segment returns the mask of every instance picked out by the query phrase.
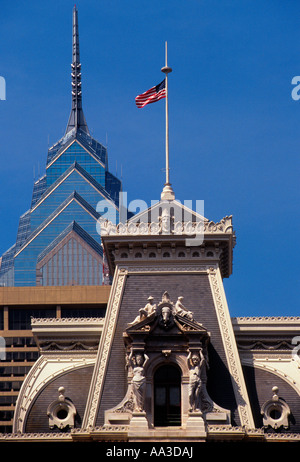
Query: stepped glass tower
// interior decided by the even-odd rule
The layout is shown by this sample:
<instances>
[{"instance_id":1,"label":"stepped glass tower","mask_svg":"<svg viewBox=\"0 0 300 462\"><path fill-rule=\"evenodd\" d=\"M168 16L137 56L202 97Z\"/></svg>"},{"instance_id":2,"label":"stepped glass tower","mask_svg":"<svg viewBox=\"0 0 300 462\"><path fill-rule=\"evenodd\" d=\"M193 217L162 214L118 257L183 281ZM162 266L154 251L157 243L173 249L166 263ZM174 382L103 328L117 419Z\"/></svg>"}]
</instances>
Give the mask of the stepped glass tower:
<instances>
[{"instance_id":1,"label":"stepped glass tower","mask_svg":"<svg viewBox=\"0 0 300 462\"><path fill-rule=\"evenodd\" d=\"M122 182L108 171L107 149L91 136L84 115L82 105L82 89L78 26L78 13L75 6L73 12L73 36L71 74L72 96L72 105L70 115L64 136L48 150L45 174L34 183L30 209L21 216L15 244L3 254L0 260L0 286L59 286L82 285L103 285L103 249L96 225L101 213L96 208L100 200L102 204L101 210L107 205L108 214L117 222L119 215L119 194Z\"/></svg>"}]
</instances>

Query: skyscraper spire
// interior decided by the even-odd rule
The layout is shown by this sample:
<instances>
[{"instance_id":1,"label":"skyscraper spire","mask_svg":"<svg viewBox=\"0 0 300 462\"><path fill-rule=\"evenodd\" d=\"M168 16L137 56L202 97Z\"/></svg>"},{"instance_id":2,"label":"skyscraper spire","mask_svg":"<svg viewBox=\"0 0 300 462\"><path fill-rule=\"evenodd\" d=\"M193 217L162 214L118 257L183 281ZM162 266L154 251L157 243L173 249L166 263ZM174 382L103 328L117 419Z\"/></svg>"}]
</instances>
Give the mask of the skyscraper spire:
<instances>
[{"instance_id":1,"label":"skyscraper spire","mask_svg":"<svg viewBox=\"0 0 300 462\"><path fill-rule=\"evenodd\" d=\"M73 11L73 32L72 55L72 62L71 66L72 70L71 74L72 78L72 106L70 115L66 130L66 134L70 131L75 128L76 132L79 128L89 134L89 132L83 112L82 105L81 73L81 68L79 46L78 18L78 11L75 4Z\"/></svg>"}]
</instances>

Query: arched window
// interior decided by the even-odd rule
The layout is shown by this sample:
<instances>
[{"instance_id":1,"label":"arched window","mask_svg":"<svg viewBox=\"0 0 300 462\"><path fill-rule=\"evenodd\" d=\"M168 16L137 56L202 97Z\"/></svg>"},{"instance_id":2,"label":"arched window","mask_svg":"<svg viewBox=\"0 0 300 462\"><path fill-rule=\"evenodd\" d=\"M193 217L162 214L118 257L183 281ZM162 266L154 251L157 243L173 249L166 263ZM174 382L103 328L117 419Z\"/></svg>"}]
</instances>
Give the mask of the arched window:
<instances>
[{"instance_id":1,"label":"arched window","mask_svg":"<svg viewBox=\"0 0 300 462\"><path fill-rule=\"evenodd\" d=\"M156 371L154 375L154 424L156 427L175 426L181 426L181 373L178 367L171 365L162 364Z\"/></svg>"}]
</instances>

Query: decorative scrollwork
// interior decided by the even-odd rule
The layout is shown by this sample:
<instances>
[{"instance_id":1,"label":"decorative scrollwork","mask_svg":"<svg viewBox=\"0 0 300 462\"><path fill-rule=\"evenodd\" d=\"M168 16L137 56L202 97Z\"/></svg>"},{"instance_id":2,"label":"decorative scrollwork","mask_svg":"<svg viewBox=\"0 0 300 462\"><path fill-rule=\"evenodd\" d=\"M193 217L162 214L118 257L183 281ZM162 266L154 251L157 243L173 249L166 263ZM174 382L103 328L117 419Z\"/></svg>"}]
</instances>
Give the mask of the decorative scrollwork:
<instances>
[{"instance_id":1,"label":"decorative scrollwork","mask_svg":"<svg viewBox=\"0 0 300 462\"><path fill-rule=\"evenodd\" d=\"M152 235L165 234L166 230L161 221L154 221L149 223L141 222L134 222L120 223L116 225L109 220L100 218L99 221L102 236L109 235ZM168 229L168 234L179 235L191 235L207 233L207 234L218 233L233 233L232 216L226 216L217 223L210 221L201 220L194 222L190 221L184 222L179 221L174 223L173 226Z\"/></svg>"}]
</instances>

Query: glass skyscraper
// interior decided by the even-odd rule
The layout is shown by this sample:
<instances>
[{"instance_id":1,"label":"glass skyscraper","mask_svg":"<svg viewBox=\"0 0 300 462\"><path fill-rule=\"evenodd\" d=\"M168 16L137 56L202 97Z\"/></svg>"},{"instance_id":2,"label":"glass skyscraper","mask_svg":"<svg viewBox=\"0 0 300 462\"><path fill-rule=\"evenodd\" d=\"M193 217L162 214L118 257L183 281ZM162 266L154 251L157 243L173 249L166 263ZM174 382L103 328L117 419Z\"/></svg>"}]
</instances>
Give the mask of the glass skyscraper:
<instances>
[{"instance_id":1,"label":"glass skyscraper","mask_svg":"<svg viewBox=\"0 0 300 462\"><path fill-rule=\"evenodd\" d=\"M107 204L106 218L112 221L119 221L119 194L121 190L121 181L109 172L108 167L107 149L90 135L82 107L81 68L79 49L78 14L76 7L73 9L73 40L71 72L72 80L72 105L69 119L64 136L48 150L46 165L46 173L34 183L30 209L21 216L15 244L2 255L0 262L0 286L49 286L72 285L99 285L103 283L103 250L100 237L96 225L105 204ZM97 205L101 201L101 209L97 210Z\"/></svg>"}]
</instances>

